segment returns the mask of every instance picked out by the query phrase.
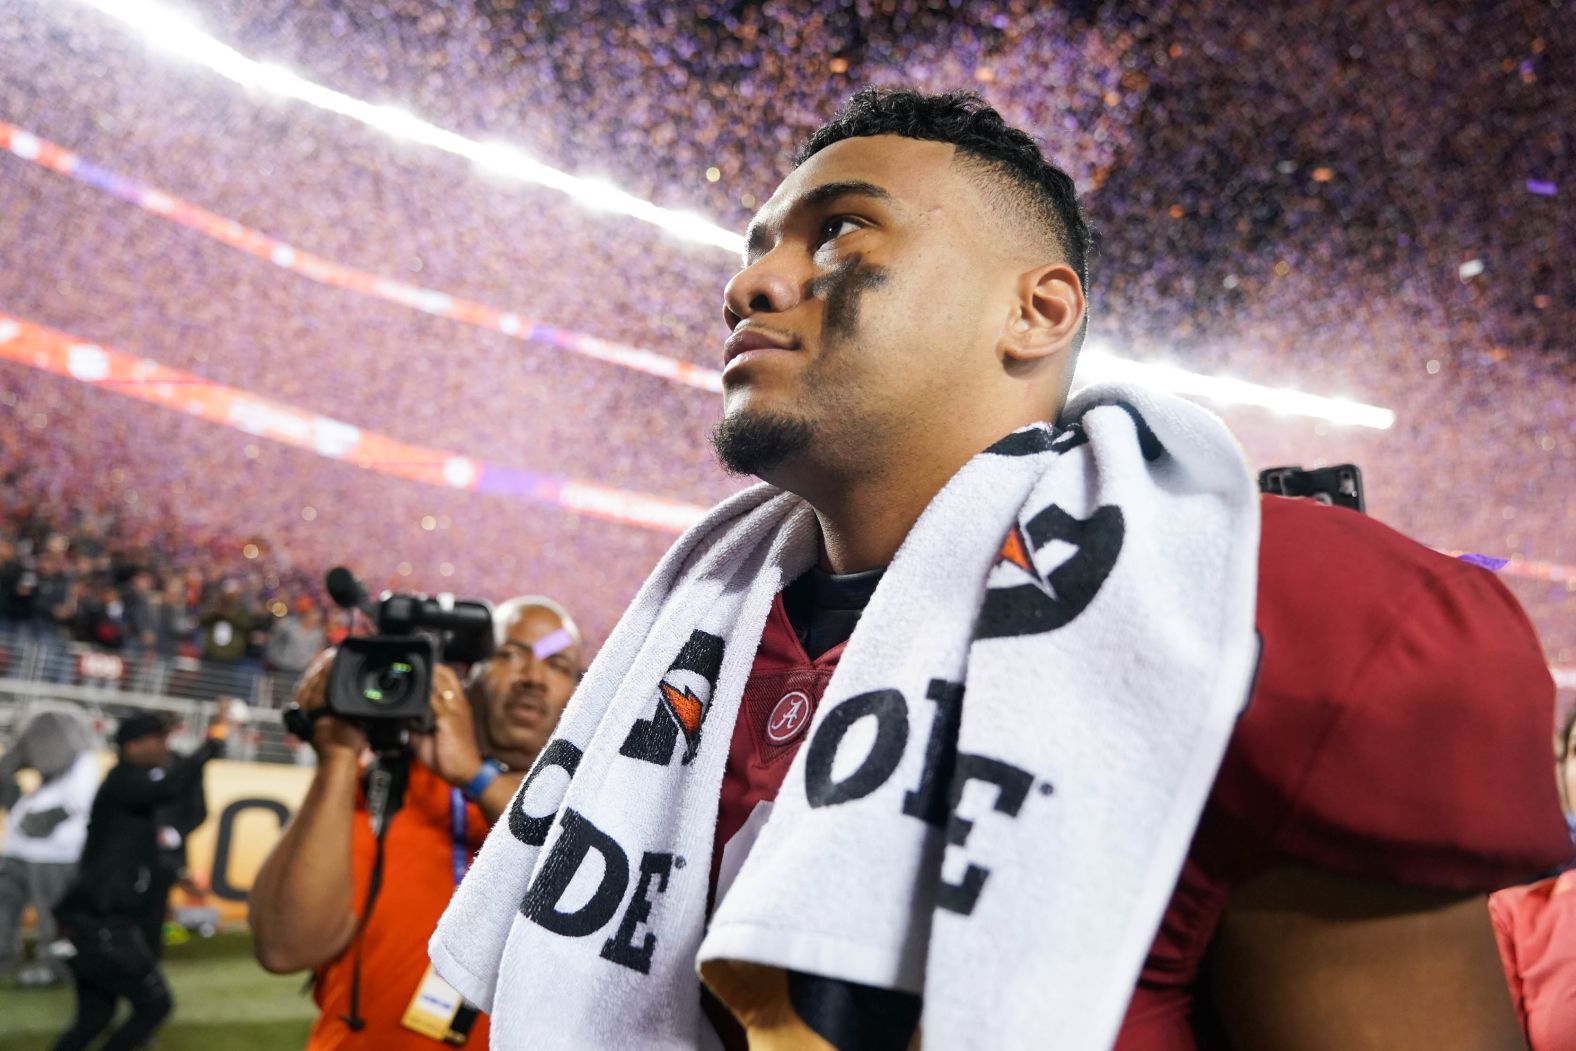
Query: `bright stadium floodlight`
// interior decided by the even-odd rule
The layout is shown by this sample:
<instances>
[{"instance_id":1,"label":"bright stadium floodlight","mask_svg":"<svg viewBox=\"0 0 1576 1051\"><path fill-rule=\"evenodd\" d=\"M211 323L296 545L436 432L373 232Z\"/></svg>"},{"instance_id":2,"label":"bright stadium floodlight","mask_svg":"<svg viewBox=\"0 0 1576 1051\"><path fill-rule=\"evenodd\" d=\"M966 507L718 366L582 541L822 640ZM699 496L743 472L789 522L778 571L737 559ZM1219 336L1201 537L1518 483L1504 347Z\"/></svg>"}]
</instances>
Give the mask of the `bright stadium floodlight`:
<instances>
[{"instance_id":1,"label":"bright stadium floodlight","mask_svg":"<svg viewBox=\"0 0 1576 1051\"><path fill-rule=\"evenodd\" d=\"M1140 382L1181 395L1200 398L1223 405L1252 406L1283 414L1309 417L1337 424L1352 425L1384 430L1394 426L1396 416L1392 410L1343 398L1319 396L1285 387L1270 387L1227 377L1203 375L1170 364L1146 362L1118 357L1099 347L1089 347L1080 353L1075 380L1080 385L1096 380L1115 381L1129 380Z\"/></svg>"},{"instance_id":2,"label":"bright stadium floodlight","mask_svg":"<svg viewBox=\"0 0 1576 1051\"><path fill-rule=\"evenodd\" d=\"M192 61L246 87L263 90L353 119L398 139L427 145L470 160L479 171L560 191L591 211L626 216L653 225L687 241L710 245L742 256L744 237L695 214L662 207L627 192L604 179L575 176L540 162L512 145L474 140L430 123L398 107L368 103L317 84L278 66L252 60L203 32L190 17L154 0L77 0L141 32L159 50ZM1081 355L1077 379L1132 379L1225 405L1250 405L1278 413L1311 417L1334 423L1388 429L1396 422L1393 411L1343 398L1332 398L1195 373L1175 366L1135 361L1092 348Z\"/></svg>"},{"instance_id":3,"label":"bright stadium floodlight","mask_svg":"<svg viewBox=\"0 0 1576 1051\"><path fill-rule=\"evenodd\" d=\"M449 131L394 106L371 104L314 83L276 65L258 62L245 56L203 32L190 17L154 0L77 0L139 31L156 49L193 62L246 87L260 89L354 119L401 140L422 143L485 165L494 160L497 148ZM684 239L712 245L737 254L743 251L743 237L703 218L658 206L598 179L589 181L535 162L509 168L509 175L564 192L593 209L639 219Z\"/></svg>"}]
</instances>

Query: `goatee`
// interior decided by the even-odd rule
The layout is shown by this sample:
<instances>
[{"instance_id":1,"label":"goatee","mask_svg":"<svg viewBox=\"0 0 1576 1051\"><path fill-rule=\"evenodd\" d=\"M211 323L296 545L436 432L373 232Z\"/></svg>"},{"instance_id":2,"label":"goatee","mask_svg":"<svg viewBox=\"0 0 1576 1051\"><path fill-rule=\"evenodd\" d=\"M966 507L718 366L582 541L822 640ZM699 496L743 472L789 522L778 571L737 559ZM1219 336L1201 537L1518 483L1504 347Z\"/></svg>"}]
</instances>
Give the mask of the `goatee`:
<instances>
[{"instance_id":1,"label":"goatee","mask_svg":"<svg viewBox=\"0 0 1576 1051\"><path fill-rule=\"evenodd\" d=\"M758 415L746 411L726 415L713 432L712 443L722 466L731 474L761 476L780 466L805 449L811 441L812 429L805 421L782 416Z\"/></svg>"}]
</instances>

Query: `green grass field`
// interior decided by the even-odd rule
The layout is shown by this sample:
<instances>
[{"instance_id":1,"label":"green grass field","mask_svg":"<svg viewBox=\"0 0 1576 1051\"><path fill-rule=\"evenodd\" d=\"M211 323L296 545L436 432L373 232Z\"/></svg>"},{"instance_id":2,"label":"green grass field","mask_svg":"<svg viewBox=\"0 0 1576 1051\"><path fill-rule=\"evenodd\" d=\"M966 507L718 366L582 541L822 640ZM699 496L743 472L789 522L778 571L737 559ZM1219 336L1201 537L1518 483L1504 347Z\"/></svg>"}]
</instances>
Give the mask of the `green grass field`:
<instances>
[{"instance_id":1,"label":"green grass field","mask_svg":"<svg viewBox=\"0 0 1576 1051\"><path fill-rule=\"evenodd\" d=\"M239 933L222 933L211 939L199 939L166 949L164 969L175 999L175 1012L151 1045L161 1051L294 1051L303 1047L316 1010L309 996L302 994L303 976L274 976L263 971L252 957L250 936ZM0 1048L4 1051L45 1051L70 1021L75 997L70 989L27 989L0 985Z\"/></svg>"}]
</instances>

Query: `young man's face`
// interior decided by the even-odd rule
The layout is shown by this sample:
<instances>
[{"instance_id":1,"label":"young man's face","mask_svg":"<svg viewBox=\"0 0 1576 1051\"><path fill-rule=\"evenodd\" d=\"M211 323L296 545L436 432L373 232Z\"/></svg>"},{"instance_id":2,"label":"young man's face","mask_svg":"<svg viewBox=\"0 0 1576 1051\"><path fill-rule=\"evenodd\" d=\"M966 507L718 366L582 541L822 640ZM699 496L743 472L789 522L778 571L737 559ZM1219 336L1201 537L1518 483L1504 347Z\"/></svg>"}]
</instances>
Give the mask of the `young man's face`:
<instances>
[{"instance_id":1,"label":"young man's face","mask_svg":"<svg viewBox=\"0 0 1576 1051\"><path fill-rule=\"evenodd\" d=\"M567 638L560 618L546 607L530 606L519 610L505 626L505 641L486 665L480 680L480 713L489 754L518 761L536 755L547 741L578 682L580 654L578 642Z\"/></svg>"},{"instance_id":2,"label":"young man's face","mask_svg":"<svg viewBox=\"0 0 1576 1051\"><path fill-rule=\"evenodd\" d=\"M985 410L982 378L997 366L995 343L1010 314L1016 272L992 235L997 229L978 175L956 161L952 145L885 135L843 140L815 155L787 177L753 222L744 267L725 288L725 320L732 333L724 352L724 421L717 434L718 452L730 468L791 485L801 464L851 463L875 444L902 447L957 414Z\"/></svg>"}]
</instances>

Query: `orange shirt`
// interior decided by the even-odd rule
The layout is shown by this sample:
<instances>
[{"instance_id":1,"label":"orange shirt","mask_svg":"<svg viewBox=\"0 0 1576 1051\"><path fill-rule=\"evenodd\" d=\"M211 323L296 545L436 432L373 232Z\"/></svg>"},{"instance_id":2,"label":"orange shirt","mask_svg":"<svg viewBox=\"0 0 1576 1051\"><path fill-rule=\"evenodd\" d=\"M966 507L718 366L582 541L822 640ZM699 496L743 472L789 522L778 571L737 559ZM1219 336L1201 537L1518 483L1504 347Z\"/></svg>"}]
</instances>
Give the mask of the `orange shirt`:
<instances>
[{"instance_id":1,"label":"orange shirt","mask_svg":"<svg viewBox=\"0 0 1576 1051\"><path fill-rule=\"evenodd\" d=\"M412 760L403 805L391 820L386 834L383 882L370 921L360 937L361 969L359 1011L367 1026L354 1033L341 1017L349 1014L351 985L357 949L356 941L338 958L316 971L313 996L321 1011L308 1040L307 1051L356 1048L383 1051L434 1051L447 1045L404 1028L400 1021L428 967L427 943L455 888L450 786L421 764ZM375 857L375 845L363 790L358 796L352 834L352 873L356 914L362 913ZM479 848L489 827L476 805L465 803L465 856L467 864ZM487 1017L478 1017L465 1046L473 1050L488 1047Z\"/></svg>"},{"instance_id":2,"label":"orange shirt","mask_svg":"<svg viewBox=\"0 0 1576 1051\"><path fill-rule=\"evenodd\" d=\"M1566 1051L1576 1047L1576 868L1529 886L1513 887L1491 895L1489 905L1500 953L1515 1005L1532 1051Z\"/></svg>"}]
</instances>

